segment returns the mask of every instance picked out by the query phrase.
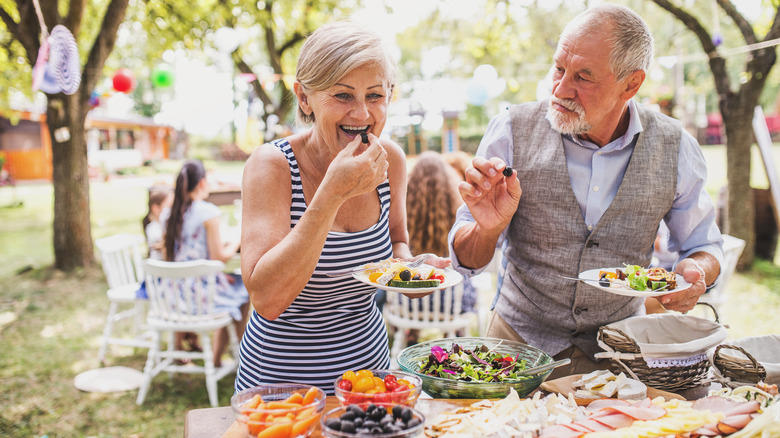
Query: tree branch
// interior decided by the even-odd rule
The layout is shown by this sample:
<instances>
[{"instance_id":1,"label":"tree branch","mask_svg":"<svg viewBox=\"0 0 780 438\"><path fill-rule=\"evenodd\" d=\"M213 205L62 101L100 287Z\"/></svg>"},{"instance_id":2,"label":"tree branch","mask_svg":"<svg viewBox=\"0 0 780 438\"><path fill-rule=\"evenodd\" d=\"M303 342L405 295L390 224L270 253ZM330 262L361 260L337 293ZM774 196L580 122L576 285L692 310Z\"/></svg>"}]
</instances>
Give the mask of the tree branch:
<instances>
[{"instance_id":1,"label":"tree branch","mask_svg":"<svg viewBox=\"0 0 780 438\"><path fill-rule=\"evenodd\" d=\"M66 19L65 24L67 28L71 31L74 36L77 36L79 34L81 25L82 24L86 1L87 0L71 0L70 5Z\"/></svg>"},{"instance_id":2,"label":"tree branch","mask_svg":"<svg viewBox=\"0 0 780 438\"><path fill-rule=\"evenodd\" d=\"M128 6L129 0L112 0L106 10L99 33L92 46L82 76L82 83L80 88L81 98L86 102L95 86L103 66L107 58L110 54L116 41L117 32L120 25L123 21Z\"/></svg>"},{"instance_id":3,"label":"tree branch","mask_svg":"<svg viewBox=\"0 0 780 438\"><path fill-rule=\"evenodd\" d=\"M16 23L12 17L8 14L4 8L0 7L0 18L3 22L10 33L16 37L18 30L18 23Z\"/></svg>"},{"instance_id":4,"label":"tree branch","mask_svg":"<svg viewBox=\"0 0 780 438\"><path fill-rule=\"evenodd\" d=\"M720 56L710 34L699 22L696 18L681 8L674 5L669 0L651 0L655 3L670 13L687 27L699 40L705 52L709 57L709 64L713 73L716 89L720 95L725 95L731 92L730 83L726 69L726 64L725 59Z\"/></svg>"},{"instance_id":5,"label":"tree branch","mask_svg":"<svg viewBox=\"0 0 780 438\"><path fill-rule=\"evenodd\" d=\"M739 13L730 0L717 0L717 2L726 13L735 23L742 34L745 41L749 44L753 44L757 42L755 34L751 25L744 17L741 13Z\"/></svg>"}]
</instances>

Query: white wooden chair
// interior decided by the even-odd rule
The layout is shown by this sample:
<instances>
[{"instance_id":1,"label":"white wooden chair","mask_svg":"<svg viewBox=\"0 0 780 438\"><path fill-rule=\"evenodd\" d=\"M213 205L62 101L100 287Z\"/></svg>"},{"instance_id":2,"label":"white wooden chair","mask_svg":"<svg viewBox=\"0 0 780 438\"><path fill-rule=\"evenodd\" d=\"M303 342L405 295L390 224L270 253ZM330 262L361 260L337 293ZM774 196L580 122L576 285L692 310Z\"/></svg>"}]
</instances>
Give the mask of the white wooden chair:
<instances>
[{"instance_id":1,"label":"white wooden chair","mask_svg":"<svg viewBox=\"0 0 780 438\"><path fill-rule=\"evenodd\" d=\"M146 249L144 236L135 234L118 234L99 239L95 241L109 288L106 293L109 303L109 310L107 315L99 350L99 360L104 363L107 350L109 345L120 345L138 348L149 348L151 344L151 335L145 328L146 299L137 299L136 294L143 279L142 262ZM115 324L119 321L129 318L133 318L132 337L115 335Z\"/></svg>"},{"instance_id":2,"label":"white wooden chair","mask_svg":"<svg viewBox=\"0 0 780 438\"><path fill-rule=\"evenodd\" d=\"M149 310L147 316L147 323L154 333L153 340L144 370L144 378L137 396L137 404L141 406L146 396L153 378L161 372L204 373L211 407L217 407L217 381L236 369L238 357L238 341L232 318L229 314L215 312L215 302L217 274L223 271L224 265L221 261L201 260L182 262L172 262L153 260L146 260L143 265L149 302ZM228 348L234 360L225 362L218 368L214 366L211 334L224 327L228 328L229 340ZM193 332L199 335L203 351L188 352L174 349L173 332ZM203 366L192 363L185 365L177 365L176 359L203 360ZM161 349L161 338L163 334L167 335L167 350Z\"/></svg>"},{"instance_id":3,"label":"white wooden chair","mask_svg":"<svg viewBox=\"0 0 780 438\"><path fill-rule=\"evenodd\" d=\"M724 304L726 300L726 289L729 281L736 269L738 260L747 242L743 240L723 233L724 244L723 242L724 262L721 268L721 273L717 280L717 284L710 290L701 296L698 301L700 303L708 303L718 310L718 306Z\"/></svg>"},{"instance_id":4,"label":"white wooden chair","mask_svg":"<svg viewBox=\"0 0 780 438\"><path fill-rule=\"evenodd\" d=\"M398 369L395 359L406 346L406 329L436 329L442 331L445 337L455 337L457 330L467 331L472 324L471 313L461 314L461 302L464 290L463 283L454 286L418 299L411 299L402 294L395 292L387 292L387 300L383 309L385 321L390 327L395 328L395 332L391 354L391 369Z\"/></svg>"}]
</instances>

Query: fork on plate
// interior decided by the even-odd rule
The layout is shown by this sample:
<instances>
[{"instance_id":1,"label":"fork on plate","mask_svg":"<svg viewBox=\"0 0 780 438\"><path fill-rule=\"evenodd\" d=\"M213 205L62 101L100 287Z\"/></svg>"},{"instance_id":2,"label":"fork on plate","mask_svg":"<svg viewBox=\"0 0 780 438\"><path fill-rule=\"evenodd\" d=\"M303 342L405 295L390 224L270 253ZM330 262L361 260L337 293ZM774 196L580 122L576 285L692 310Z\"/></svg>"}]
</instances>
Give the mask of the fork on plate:
<instances>
[{"instance_id":1,"label":"fork on plate","mask_svg":"<svg viewBox=\"0 0 780 438\"><path fill-rule=\"evenodd\" d=\"M326 273L327 277L338 277L351 275L355 273L363 272L377 269L375 266L374 267L364 268L366 267L353 268L344 270L334 271ZM424 253L417 256L413 258L411 262L406 263L406 265L409 269L413 269L418 267L427 261L431 257L435 254L428 253Z\"/></svg>"}]
</instances>

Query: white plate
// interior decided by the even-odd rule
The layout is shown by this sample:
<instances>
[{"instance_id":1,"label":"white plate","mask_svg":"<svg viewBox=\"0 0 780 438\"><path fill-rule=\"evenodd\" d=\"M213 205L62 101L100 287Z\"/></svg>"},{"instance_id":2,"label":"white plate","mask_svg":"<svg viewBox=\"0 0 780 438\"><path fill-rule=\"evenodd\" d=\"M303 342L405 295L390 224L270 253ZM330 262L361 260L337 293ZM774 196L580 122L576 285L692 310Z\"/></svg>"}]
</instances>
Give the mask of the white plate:
<instances>
[{"instance_id":1,"label":"white plate","mask_svg":"<svg viewBox=\"0 0 780 438\"><path fill-rule=\"evenodd\" d=\"M419 288L407 288L383 286L369 280L370 272L360 272L352 274L354 278L366 284L388 291L403 293L408 295L412 294L416 295L421 294L425 294L457 285L462 282L463 276L452 268L443 268L445 269L436 268L445 276L445 281L441 283L437 287Z\"/></svg>"},{"instance_id":2,"label":"white plate","mask_svg":"<svg viewBox=\"0 0 780 438\"><path fill-rule=\"evenodd\" d=\"M585 271L579 274L579 278L585 280L585 283L600 289L614 294L635 297L654 297L685 290L691 287L691 283L685 281L681 274L676 275L677 288L670 290L666 290L653 292L649 291L639 291L632 289L626 285L612 284L608 287L600 285L598 281L599 271L616 272L616 269L621 269L625 271L624 267L619 268L598 268Z\"/></svg>"}]
</instances>

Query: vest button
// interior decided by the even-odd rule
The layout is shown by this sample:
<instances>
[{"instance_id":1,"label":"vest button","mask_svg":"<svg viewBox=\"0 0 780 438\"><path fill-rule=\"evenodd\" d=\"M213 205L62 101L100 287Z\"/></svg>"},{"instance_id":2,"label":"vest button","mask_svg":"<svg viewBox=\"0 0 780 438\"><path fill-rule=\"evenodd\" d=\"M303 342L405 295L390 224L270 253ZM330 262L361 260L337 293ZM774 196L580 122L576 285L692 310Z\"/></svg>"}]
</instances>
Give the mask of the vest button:
<instances>
[{"instance_id":1,"label":"vest button","mask_svg":"<svg viewBox=\"0 0 780 438\"><path fill-rule=\"evenodd\" d=\"M591 240L587 241L586 246L587 248L591 248L593 245L593 241L589 241Z\"/></svg>"},{"instance_id":2,"label":"vest button","mask_svg":"<svg viewBox=\"0 0 780 438\"><path fill-rule=\"evenodd\" d=\"M576 315L580 315L582 313L583 309L580 307L576 307L578 308L575 308L574 312Z\"/></svg>"}]
</instances>

